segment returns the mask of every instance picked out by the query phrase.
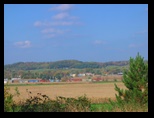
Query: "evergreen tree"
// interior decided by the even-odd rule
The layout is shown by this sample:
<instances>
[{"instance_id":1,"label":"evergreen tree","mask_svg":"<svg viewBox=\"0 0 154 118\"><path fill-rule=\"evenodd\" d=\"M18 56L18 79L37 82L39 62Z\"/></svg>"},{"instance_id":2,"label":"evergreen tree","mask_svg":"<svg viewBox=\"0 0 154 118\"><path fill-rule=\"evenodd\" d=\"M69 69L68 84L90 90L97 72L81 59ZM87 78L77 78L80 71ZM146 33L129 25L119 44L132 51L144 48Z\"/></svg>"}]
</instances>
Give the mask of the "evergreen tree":
<instances>
[{"instance_id":1,"label":"evergreen tree","mask_svg":"<svg viewBox=\"0 0 154 118\"><path fill-rule=\"evenodd\" d=\"M140 103L143 104L148 103L148 64L146 63L144 63L144 58L139 55L139 53L138 53L135 59L130 57L129 64L129 70L125 70L123 74L123 78L122 82L125 84L126 88L125 90L121 89L115 84L115 89L118 93L118 96L116 93L116 98L118 102L123 102L121 101L130 102Z\"/></svg>"}]
</instances>

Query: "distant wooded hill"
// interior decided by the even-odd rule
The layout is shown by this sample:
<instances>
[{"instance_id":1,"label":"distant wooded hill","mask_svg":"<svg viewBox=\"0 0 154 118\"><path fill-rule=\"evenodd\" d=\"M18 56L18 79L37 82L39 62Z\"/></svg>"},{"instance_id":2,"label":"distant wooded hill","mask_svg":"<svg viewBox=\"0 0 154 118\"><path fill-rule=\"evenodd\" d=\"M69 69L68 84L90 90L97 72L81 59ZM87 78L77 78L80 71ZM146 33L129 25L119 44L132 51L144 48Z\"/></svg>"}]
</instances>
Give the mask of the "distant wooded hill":
<instances>
[{"instance_id":1,"label":"distant wooded hill","mask_svg":"<svg viewBox=\"0 0 154 118\"><path fill-rule=\"evenodd\" d=\"M103 62L84 62L76 60L60 60L62 61L48 62L20 62L12 64L4 65L4 70L29 70L46 69L67 69L76 68L80 69L87 68L100 68L110 66L123 66L128 65L129 61L116 61L112 62L114 61L107 62L101 63Z\"/></svg>"}]
</instances>

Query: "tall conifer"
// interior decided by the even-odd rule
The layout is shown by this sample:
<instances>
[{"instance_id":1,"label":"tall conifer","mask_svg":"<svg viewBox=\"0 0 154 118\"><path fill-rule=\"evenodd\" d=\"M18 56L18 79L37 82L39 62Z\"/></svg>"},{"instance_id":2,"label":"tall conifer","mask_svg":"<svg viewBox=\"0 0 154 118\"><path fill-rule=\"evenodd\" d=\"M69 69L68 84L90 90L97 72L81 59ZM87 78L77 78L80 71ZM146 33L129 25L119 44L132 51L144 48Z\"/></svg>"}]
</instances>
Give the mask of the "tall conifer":
<instances>
[{"instance_id":1,"label":"tall conifer","mask_svg":"<svg viewBox=\"0 0 154 118\"><path fill-rule=\"evenodd\" d=\"M122 102L123 100L127 102L137 102L143 104L148 103L148 64L144 62L144 58L139 55L139 53L138 53L135 59L130 57L129 64L129 70L125 70L123 74L123 79L122 81L126 87L126 89L120 89L115 83L115 90L119 93L115 95L117 96L116 97L117 101Z\"/></svg>"}]
</instances>

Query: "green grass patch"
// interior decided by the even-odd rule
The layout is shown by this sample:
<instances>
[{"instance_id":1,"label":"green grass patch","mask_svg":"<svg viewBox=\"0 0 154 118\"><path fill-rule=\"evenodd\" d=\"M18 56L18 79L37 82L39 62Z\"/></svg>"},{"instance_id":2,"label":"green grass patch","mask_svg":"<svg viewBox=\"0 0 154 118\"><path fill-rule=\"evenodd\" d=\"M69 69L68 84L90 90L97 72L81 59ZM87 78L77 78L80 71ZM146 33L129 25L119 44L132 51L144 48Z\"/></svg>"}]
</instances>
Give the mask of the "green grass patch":
<instances>
[{"instance_id":1,"label":"green grass patch","mask_svg":"<svg viewBox=\"0 0 154 118\"><path fill-rule=\"evenodd\" d=\"M102 109L103 104L91 104L91 109L90 107L91 111L98 111Z\"/></svg>"},{"instance_id":2,"label":"green grass patch","mask_svg":"<svg viewBox=\"0 0 154 118\"><path fill-rule=\"evenodd\" d=\"M96 112L104 112L108 111L109 112L113 110L113 106L109 103L104 102L104 103L91 104L91 111Z\"/></svg>"}]
</instances>

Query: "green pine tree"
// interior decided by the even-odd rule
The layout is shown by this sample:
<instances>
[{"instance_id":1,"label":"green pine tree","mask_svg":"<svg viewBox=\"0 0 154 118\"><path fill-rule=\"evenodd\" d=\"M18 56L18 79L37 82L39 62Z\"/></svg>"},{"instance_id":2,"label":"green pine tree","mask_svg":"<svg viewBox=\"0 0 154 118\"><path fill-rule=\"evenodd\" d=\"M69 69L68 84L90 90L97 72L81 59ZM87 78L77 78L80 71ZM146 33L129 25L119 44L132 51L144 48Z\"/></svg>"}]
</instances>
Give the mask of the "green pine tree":
<instances>
[{"instance_id":1,"label":"green pine tree","mask_svg":"<svg viewBox=\"0 0 154 118\"><path fill-rule=\"evenodd\" d=\"M143 104L148 103L148 64L144 62L144 58L139 55L139 53L138 53L135 59L130 57L129 64L129 70L125 70L123 74L123 79L122 81L126 87L126 89L125 90L121 89L115 84L115 90L119 93L115 95L118 102L123 102L121 101L130 102L140 103Z\"/></svg>"}]
</instances>

